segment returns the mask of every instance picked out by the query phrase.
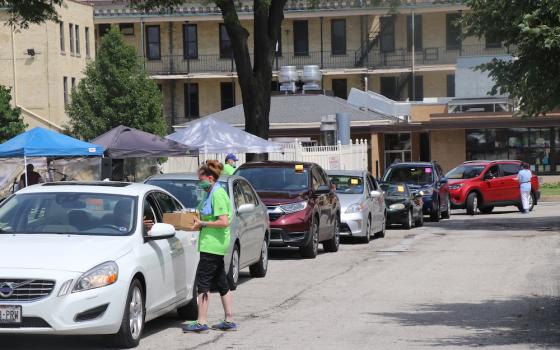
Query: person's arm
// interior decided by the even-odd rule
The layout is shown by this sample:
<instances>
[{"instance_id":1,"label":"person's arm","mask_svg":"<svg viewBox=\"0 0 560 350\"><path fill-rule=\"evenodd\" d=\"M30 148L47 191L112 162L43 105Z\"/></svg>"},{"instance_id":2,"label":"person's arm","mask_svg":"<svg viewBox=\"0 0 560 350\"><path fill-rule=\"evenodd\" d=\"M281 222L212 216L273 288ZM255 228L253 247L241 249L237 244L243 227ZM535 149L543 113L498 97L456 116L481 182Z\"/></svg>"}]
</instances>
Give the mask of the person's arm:
<instances>
[{"instance_id":1,"label":"person's arm","mask_svg":"<svg viewBox=\"0 0 560 350\"><path fill-rule=\"evenodd\" d=\"M227 214L226 214L219 216L217 220L215 221L202 221L198 218L194 218L196 228L197 227L210 227L221 228L225 228L229 227L229 219Z\"/></svg>"}]
</instances>

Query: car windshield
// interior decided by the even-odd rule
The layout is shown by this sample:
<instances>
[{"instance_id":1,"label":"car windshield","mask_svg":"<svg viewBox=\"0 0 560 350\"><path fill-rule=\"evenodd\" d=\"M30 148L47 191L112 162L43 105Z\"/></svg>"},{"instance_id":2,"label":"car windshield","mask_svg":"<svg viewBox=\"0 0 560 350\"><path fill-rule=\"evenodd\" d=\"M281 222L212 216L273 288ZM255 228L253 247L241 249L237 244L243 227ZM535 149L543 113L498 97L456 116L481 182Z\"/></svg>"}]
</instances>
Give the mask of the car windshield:
<instances>
[{"instance_id":1,"label":"car windshield","mask_svg":"<svg viewBox=\"0 0 560 350\"><path fill-rule=\"evenodd\" d=\"M434 178L433 174L433 170L432 166L396 166L389 169L385 175L383 180L384 182L399 183L419 184L424 185L432 183Z\"/></svg>"},{"instance_id":2,"label":"car windshield","mask_svg":"<svg viewBox=\"0 0 560 350\"><path fill-rule=\"evenodd\" d=\"M402 184L393 184L385 183L380 185L381 188L388 197L408 197L409 195L406 185Z\"/></svg>"},{"instance_id":3,"label":"car windshield","mask_svg":"<svg viewBox=\"0 0 560 350\"><path fill-rule=\"evenodd\" d=\"M308 189L309 175L309 169L297 170L295 166L288 167L255 167L239 168L235 174L246 178L252 185L256 191L300 191Z\"/></svg>"},{"instance_id":4,"label":"car windshield","mask_svg":"<svg viewBox=\"0 0 560 350\"><path fill-rule=\"evenodd\" d=\"M445 176L449 179L469 179L477 177L481 174L485 167L484 165L460 165L448 172Z\"/></svg>"},{"instance_id":5,"label":"car windshield","mask_svg":"<svg viewBox=\"0 0 560 350\"><path fill-rule=\"evenodd\" d=\"M333 185L335 185L336 193L343 194L362 194L364 191L364 187L363 178L360 176L336 175L329 175L330 180Z\"/></svg>"},{"instance_id":6,"label":"car windshield","mask_svg":"<svg viewBox=\"0 0 560 350\"><path fill-rule=\"evenodd\" d=\"M146 181L146 183L159 187L167 191L177 198L182 203L185 208L197 208L202 201L206 197L206 193L202 190L198 188L198 180L160 179L153 179ZM218 183L227 191L227 183L222 181Z\"/></svg>"},{"instance_id":7,"label":"car windshield","mask_svg":"<svg viewBox=\"0 0 560 350\"><path fill-rule=\"evenodd\" d=\"M136 218L135 211L137 207L137 198L130 196L93 193L38 193L16 194L0 204L0 233L37 234L70 234L93 235L107 235L122 236L131 234L135 230Z\"/></svg>"}]
</instances>

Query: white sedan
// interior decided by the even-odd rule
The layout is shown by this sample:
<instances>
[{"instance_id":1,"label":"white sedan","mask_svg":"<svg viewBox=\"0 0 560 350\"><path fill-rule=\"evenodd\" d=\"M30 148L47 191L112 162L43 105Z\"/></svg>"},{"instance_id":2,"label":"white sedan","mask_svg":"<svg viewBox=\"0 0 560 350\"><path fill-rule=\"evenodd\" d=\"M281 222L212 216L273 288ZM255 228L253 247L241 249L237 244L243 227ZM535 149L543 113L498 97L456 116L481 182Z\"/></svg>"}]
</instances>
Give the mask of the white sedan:
<instances>
[{"instance_id":1,"label":"white sedan","mask_svg":"<svg viewBox=\"0 0 560 350\"><path fill-rule=\"evenodd\" d=\"M199 255L197 251L198 232L182 231L162 222L162 213L183 209L183 205L167 192L152 185L109 182L77 183L64 182L31 186L20 191L0 204L0 333L67 334L112 334L115 345L128 348L138 346L145 322L177 309L180 316L186 319L196 319L197 313L194 282ZM143 222L144 218L153 220L155 224L148 233Z\"/></svg>"}]
</instances>

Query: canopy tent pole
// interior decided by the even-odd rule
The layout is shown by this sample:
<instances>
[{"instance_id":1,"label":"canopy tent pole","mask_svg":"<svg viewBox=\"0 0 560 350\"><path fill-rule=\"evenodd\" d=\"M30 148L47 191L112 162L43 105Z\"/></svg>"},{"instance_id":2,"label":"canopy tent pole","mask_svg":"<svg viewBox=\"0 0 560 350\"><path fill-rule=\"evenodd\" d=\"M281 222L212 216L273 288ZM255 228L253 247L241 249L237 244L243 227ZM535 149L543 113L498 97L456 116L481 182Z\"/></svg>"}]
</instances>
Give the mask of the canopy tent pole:
<instances>
[{"instance_id":1,"label":"canopy tent pole","mask_svg":"<svg viewBox=\"0 0 560 350\"><path fill-rule=\"evenodd\" d=\"M28 185L28 181L27 164L27 159L25 154L24 156L24 166L25 182L25 187L29 186Z\"/></svg>"}]
</instances>

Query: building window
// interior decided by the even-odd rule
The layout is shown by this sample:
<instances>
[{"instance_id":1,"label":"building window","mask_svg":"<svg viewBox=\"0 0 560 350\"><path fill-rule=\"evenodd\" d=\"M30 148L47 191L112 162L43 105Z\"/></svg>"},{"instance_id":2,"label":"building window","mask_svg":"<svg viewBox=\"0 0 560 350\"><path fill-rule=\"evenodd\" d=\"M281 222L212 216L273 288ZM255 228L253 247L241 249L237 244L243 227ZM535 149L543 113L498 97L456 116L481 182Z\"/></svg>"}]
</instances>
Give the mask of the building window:
<instances>
[{"instance_id":1,"label":"building window","mask_svg":"<svg viewBox=\"0 0 560 350\"><path fill-rule=\"evenodd\" d=\"M157 84L157 87L160 93L163 93L163 88L162 84Z\"/></svg>"},{"instance_id":2,"label":"building window","mask_svg":"<svg viewBox=\"0 0 560 350\"><path fill-rule=\"evenodd\" d=\"M90 57L90 42L89 31L89 27L85 27L84 32L85 30L85 43L86 57Z\"/></svg>"},{"instance_id":3,"label":"building window","mask_svg":"<svg viewBox=\"0 0 560 350\"><path fill-rule=\"evenodd\" d=\"M235 106L235 87L233 82L221 82L220 84L221 100L221 110L224 110L232 107Z\"/></svg>"},{"instance_id":4,"label":"building window","mask_svg":"<svg viewBox=\"0 0 560 350\"><path fill-rule=\"evenodd\" d=\"M380 17L380 48L381 52L395 52L395 16L389 17Z\"/></svg>"},{"instance_id":5,"label":"building window","mask_svg":"<svg viewBox=\"0 0 560 350\"><path fill-rule=\"evenodd\" d=\"M336 98L337 97L344 99L347 99L347 79L333 79L332 82L332 88L333 94Z\"/></svg>"},{"instance_id":6,"label":"building window","mask_svg":"<svg viewBox=\"0 0 560 350\"><path fill-rule=\"evenodd\" d=\"M399 100L399 97L397 91L397 78L395 77L381 77L380 80L380 94L390 99L395 100Z\"/></svg>"},{"instance_id":7,"label":"building window","mask_svg":"<svg viewBox=\"0 0 560 350\"><path fill-rule=\"evenodd\" d=\"M413 82L412 77L410 80L408 84L408 96L410 101L422 101L424 96L423 93L423 77L421 76L415 76L414 81L415 88L414 92L412 89L413 85Z\"/></svg>"},{"instance_id":8,"label":"building window","mask_svg":"<svg viewBox=\"0 0 560 350\"><path fill-rule=\"evenodd\" d=\"M199 88L197 83L186 83L184 86L185 115L185 118L189 119L193 119L199 117Z\"/></svg>"},{"instance_id":9,"label":"building window","mask_svg":"<svg viewBox=\"0 0 560 350\"><path fill-rule=\"evenodd\" d=\"M73 77L71 79L71 91L75 91L74 90L76 87L76 79L77 78Z\"/></svg>"},{"instance_id":10,"label":"building window","mask_svg":"<svg viewBox=\"0 0 560 350\"><path fill-rule=\"evenodd\" d=\"M308 25L308 20L299 20L297 21L293 21L293 34L294 52L294 56L309 56L309 48Z\"/></svg>"},{"instance_id":11,"label":"building window","mask_svg":"<svg viewBox=\"0 0 560 350\"><path fill-rule=\"evenodd\" d=\"M446 49L460 49L461 45L461 28L457 22L461 15L454 13L446 15Z\"/></svg>"},{"instance_id":12,"label":"building window","mask_svg":"<svg viewBox=\"0 0 560 350\"><path fill-rule=\"evenodd\" d=\"M486 35L485 38L486 48L500 48L502 47L502 43L501 42L496 36L497 35Z\"/></svg>"},{"instance_id":13,"label":"building window","mask_svg":"<svg viewBox=\"0 0 560 350\"><path fill-rule=\"evenodd\" d=\"M198 58L198 51L197 28L197 24L183 24L183 55L185 59L194 59Z\"/></svg>"},{"instance_id":14,"label":"building window","mask_svg":"<svg viewBox=\"0 0 560 350\"><path fill-rule=\"evenodd\" d=\"M455 75L453 74L449 74L451 75L447 75L447 97L455 97Z\"/></svg>"},{"instance_id":15,"label":"building window","mask_svg":"<svg viewBox=\"0 0 560 350\"><path fill-rule=\"evenodd\" d=\"M219 25L219 42L220 58L228 58L228 59L232 57L232 50L231 41L227 32L227 30L225 24L221 23Z\"/></svg>"},{"instance_id":16,"label":"building window","mask_svg":"<svg viewBox=\"0 0 560 350\"><path fill-rule=\"evenodd\" d=\"M79 25L75 25L75 50L77 55L80 55L80 47L79 30Z\"/></svg>"},{"instance_id":17,"label":"building window","mask_svg":"<svg viewBox=\"0 0 560 350\"><path fill-rule=\"evenodd\" d=\"M332 55L346 55L346 19L332 19L331 22L331 51Z\"/></svg>"},{"instance_id":18,"label":"building window","mask_svg":"<svg viewBox=\"0 0 560 350\"><path fill-rule=\"evenodd\" d=\"M411 161L411 133L388 133L384 135L385 169L394 163L409 162Z\"/></svg>"},{"instance_id":19,"label":"building window","mask_svg":"<svg viewBox=\"0 0 560 350\"><path fill-rule=\"evenodd\" d=\"M422 25L422 15L415 15L414 20L414 42L415 50L422 50L423 46ZM412 15L407 15L407 47L410 52L412 49Z\"/></svg>"},{"instance_id":20,"label":"building window","mask_svg":"<svg viewBox=\"0 0 560 350\"><path fill-rule=\"evenodd\" d=\"M70 23L69 26L69 30L70 48L70 53L73 54L74 52L74 28L72 23Z\"/></svg>"},{"instance_id":21,"label":"building window","mask_svg":"<svg viewBox=\"0 0 560 350\"><path fill-rule=\"evenodd\" d=\"M133 36L134 34L134 23L120 23L119 26L120 31L123 35L128 36Z\"/></svg>"},{"instance_id":22,"label":"building window","mask_svg":"<svg viewBox=\"0 0 560 350\"><path fill-rule=\"evenodd\" d=\"M69 101L68 97L68 79L65 75L63 78L63 90L64 106L67 106Z\"/></svg>"},{"instance_id":23,"label":"building window","mask_svg":"<svg viewBox=\"0 0 560 350\"><path fill-rule=\"evenodd\" d=\"M64 52L65 50L65 44L64 27L64 22L60 22L59 24L60 36L60 46L61 52Z\"/></svg>"},{"instance_id":24,"label":"building window","mask_svg":"<svg viewBox=\"0 0 560 350\"><path fill-rule=\"evenodd\" d=\"M161 59L161 52L160 29L160 25L151 25L146 27L146 38L147 58L150 60L157 60Z\"/></svg>"},{"instance_id":25,"label":"building window","mask_svg":"<svg viewBox=\"0 0 560 350\"><path fill-rule=\"evenodd\" d=\"M99 24L98 27L99 38L103 36L110 31L111 25L109 24Z\"/></svg>"}]
</instances>

